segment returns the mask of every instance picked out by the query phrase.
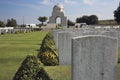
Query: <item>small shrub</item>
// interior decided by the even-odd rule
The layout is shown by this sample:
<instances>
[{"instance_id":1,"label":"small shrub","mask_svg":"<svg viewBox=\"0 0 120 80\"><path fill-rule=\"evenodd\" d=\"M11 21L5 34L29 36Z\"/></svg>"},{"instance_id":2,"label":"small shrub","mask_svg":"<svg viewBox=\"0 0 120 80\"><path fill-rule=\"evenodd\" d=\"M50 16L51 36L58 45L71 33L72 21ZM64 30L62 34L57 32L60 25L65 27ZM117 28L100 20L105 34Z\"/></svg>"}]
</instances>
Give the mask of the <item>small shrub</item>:
<instances>
[{"instance_id":1,"label":"small shrub","mask_svg":"<svg viewBox=\"0 0 120 80\"><path fill-rule=\"evenodd\" d=\"M25 59L16 73L13 79L14 80L35 80L36 75L38 72L40 68L40 64L41 65L43 64L38 60L36 56L32 55L28 55Z\"/></svg>"}]
</instances>

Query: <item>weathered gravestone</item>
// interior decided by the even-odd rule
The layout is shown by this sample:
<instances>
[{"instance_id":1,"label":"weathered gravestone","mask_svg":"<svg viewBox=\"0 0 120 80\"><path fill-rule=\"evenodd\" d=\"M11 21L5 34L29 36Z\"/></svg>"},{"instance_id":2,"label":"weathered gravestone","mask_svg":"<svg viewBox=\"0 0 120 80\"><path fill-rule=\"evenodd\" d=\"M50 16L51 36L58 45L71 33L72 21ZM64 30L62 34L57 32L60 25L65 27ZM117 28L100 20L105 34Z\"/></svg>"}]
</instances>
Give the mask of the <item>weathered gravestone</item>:
<instances>
[{"instance_id":1,"label":"weathered gravestone","mask_svg":"<svg viewBox=\"0 0 120 80\"><path fill-rule=\"evenodd\" d=\"M14 28L13 30L12 28L11 33L14 34L15 32Z\"/></svg>"},{"instance_id":2,"label":"weathered gravestone","mask_svg":"<svg viewBox=\"0 0 120 80\"><path fill-rule=\"evenodd\" d=\"M8 34L12 34L12 29L8 29Z\"/></svg>"},{"instance_id":3,"label":"weathered gravestone","mask_svg":"<svg viewBox=\"0 0 120 80\"><path fill-rule=\"evenodd\" d=\"M120 28L116 29L116 30L118 34L118 47L120 50Z\"/></svg>"},{"instance_id":4,"label":"weathered gravestone","mask_svg":"<svg viewBox=\"0 0 120 80\"><path fill-rule=\"evenodd\" d=\"M1 34L5 34L5 29L1 29Z\"/></svg>"},{"instance_id":5,"label":"weathered gravestone","mask_svg":"<svg viewBox=\"0 0 120 80\"><path fill-rule=\"evenodd\" d=\"M59 35L58 38L58 44L59 58L59 64L62 65L71 65L71 46L72 38L74 37L74 33L70 32L59 32L58 35Z\"/></svg>"},{"instance_id":6,"label":"weathered gravestone","mask_svg":"<svg viewBox=\"0 0 120 80\"><path fill-rule=\"evenodd\" d=\"M63 30L52 30L52 32L55 44L57 49L58 49L58 33Z\"/></svg>"},{"instance_id":7,"label":"weathered gravestone","mask_svg":"<svg viewBox=\"0 0 120 80\"><path fill-rule=\"evenodd\" d=\"M69 29L58 29L56 30L52 30L52 32L54 39L57 50L58 48L58 37L59 35L57 34L64 32L62 33L67 32L71 32L73 30Z\"/></svg>"},{"instance_id":8,"label":"weathered gravestone","mask_svg":"<svg viewBox=\"0 0 120 80\"><path fill-rule=\"evenodd\" d=\"M117 48L118 50L117 45L117 39L109 37L99 36L94 36L90 35L92 36L76 37L75 36L72 40L72 80L117 80Z\"/></svg>"}]
</instances>

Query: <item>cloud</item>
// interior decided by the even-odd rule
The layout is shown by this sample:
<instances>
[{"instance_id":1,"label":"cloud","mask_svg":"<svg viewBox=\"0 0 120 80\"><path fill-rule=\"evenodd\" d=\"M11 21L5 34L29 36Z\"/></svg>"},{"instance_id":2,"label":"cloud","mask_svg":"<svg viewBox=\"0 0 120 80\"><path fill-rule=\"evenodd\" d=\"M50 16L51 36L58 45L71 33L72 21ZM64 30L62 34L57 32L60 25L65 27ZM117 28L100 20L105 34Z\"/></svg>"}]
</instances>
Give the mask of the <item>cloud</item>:
<instances>
[{"instance_id":1,"label":"cloud","mask_svg":"<svg viewBox=\"0 0 120 80\"><path fill-rule=\"evenodd\" d=\"M30 8L38 10L40 10L40 6L39 5L27 4L19 4L19 6L27 7Z\"/></svg>"},{"instance_id":2,"label":"cloud","mask_svg":"<svg viewBox=\"0 0 120 80\"><path fill-rule=\"evenodd\" d=\"M83 0L83 3L86 4L91 5L95 4L95 0Z\"/></svg>"},{"instance_id":3,"label":"cloud","mask_svg":"<svg viewBox=\"0 0 120 80\"><path fill-rule=\"evenodd\" d=\"M67 4L77 4L77 1L73 0L64 0L64 3Z\"/></svg>"},{"instance_id":4,"label":"cloud","mask_svg":"<svg viewBox=\"0 0 120 80\"><path fill-rule=\"evenodd\" d=\"M39 2L44 5L52 5L50 4L54 5L53 4L61 3L66 5L66 4L70 5L75 4L77 4L77 0L57 0L59 1L55 0L43 0Z\"/></svg>"},{"instance_id":5,"label":"cloud","mask_svg":"<svg viewBox=\"0 0 120 80\"><path fill-rule=\"evenodd\" d=\"M115 3L115 1L112 2L112 4L110 0L109 2L106 0L107 1L95 0L83 0L83 3L88 5L101 6L107 6L111 5Z\"/></svg>"},{"instance_id":6,"label":"cloud","mask_svg":"<svg viewBox=\"0 0 120 80\"><path fill-rule=\"evenodd\" d=\"M49 0L43 0L41 3L41 4L46 5L52 4L51 3L51 1Z\"/></svg>"}]
</instances>

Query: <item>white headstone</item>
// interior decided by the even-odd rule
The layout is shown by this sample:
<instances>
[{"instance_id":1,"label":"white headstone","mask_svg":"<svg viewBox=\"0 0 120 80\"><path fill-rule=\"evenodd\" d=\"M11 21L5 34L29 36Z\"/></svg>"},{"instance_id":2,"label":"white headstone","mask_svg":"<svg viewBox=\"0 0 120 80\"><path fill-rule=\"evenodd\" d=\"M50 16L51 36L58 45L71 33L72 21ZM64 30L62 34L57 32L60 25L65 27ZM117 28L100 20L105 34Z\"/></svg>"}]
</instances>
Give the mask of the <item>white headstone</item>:
<instances>
[{"instance_id":1,"label":"white headstone","mask_svg":"<svg viewBox=\"0 0 120 80\"><path fill-rule=\"evenodd\" d=\"M77 37L73 38L72 41L72 80L117 80L117 50L118 49L117 46L117 39L109 37L99 36L94 36L90 35L92 36Z\"/></svg>"},{"instance_id":2,"label":"white headstone","mask_svg":"<svg viewBox=\"0 0 120 80\"><path fill-rule=\"evenodd\" d=\"M57 34L59 35L58 38L58 44L59 58L59 64L62 65L71 65L71 43L73 36L74 38L74 33L70 32L61 32Z\"/></svg>"}]
</instances>

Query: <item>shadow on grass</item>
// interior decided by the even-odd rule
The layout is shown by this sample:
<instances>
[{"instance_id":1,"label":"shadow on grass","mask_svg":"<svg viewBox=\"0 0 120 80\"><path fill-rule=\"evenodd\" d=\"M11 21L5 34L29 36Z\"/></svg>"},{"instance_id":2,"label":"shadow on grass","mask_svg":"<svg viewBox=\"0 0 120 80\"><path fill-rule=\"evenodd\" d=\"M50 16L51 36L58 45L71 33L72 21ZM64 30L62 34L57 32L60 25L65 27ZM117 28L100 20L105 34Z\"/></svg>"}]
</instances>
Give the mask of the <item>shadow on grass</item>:
<instances>
[{"instance_id":1,"label":"shadow on grass","mask_svg":"<svg viewBox=\"0 0 120 80\"><path fill-rule=\"evenodd\" d=\"M34 50L38 52L41 50L39 49Z\"/></svg>"},{"instance_id":2,"label":"shadow on grass","mask_svg":"<svg viewBox=\"0 0 120 80\"><path fill-rule=\"evenodd\" d=\"M118 58L118 64L120 64L120 58Z\"/></svg>"}]
</instances>

